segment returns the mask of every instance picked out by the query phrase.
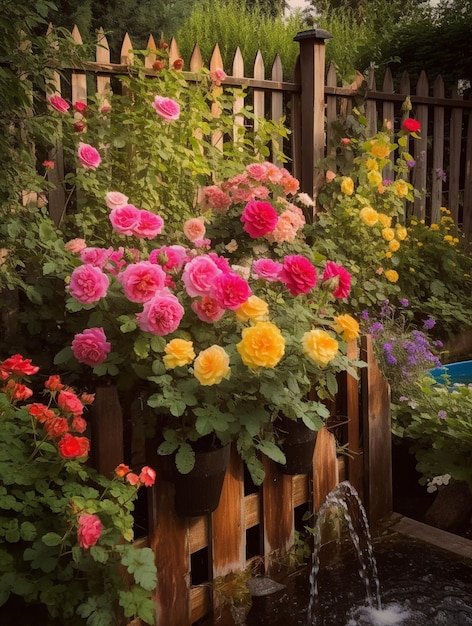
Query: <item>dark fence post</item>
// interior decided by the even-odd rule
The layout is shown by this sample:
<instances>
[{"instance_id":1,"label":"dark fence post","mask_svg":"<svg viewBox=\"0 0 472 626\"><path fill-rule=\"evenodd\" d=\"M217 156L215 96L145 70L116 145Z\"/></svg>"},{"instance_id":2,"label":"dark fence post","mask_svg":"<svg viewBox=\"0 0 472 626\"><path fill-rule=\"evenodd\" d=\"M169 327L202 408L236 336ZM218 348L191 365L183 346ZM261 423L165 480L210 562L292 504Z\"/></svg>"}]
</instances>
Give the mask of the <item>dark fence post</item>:
<instances>
[{"instance_id":1,"label":"dark fence post","mask_svg":"<svg viewBox=\"0 0 472 626\"><path fill-rule=\"evenodd\" d=\"M299 63L299 69L301 89L299 114L300 118L297 122L300 127L298 136L300 145L294 151L295 170L300 180L300 189L315 198L323 181L323 173L318 167L318 163L325 155L325 98L324 94L325 78L325 39L332 37L327 31L319 29L299 32L294 39L300 45Z\"/></svg>"}]
</instances>

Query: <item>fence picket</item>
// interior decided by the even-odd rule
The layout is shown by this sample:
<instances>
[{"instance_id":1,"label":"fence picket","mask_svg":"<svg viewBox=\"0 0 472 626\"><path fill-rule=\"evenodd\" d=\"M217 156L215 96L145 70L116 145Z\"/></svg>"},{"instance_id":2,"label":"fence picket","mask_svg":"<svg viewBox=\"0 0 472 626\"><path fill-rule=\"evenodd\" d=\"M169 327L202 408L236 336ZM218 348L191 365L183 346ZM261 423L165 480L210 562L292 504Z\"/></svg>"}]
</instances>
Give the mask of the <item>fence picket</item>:
<instances>
[{"instance_id":1,"label":"fence picket","mask_svg":"<svg viewBox=\"0 0 472 626\"><path fill-rule=\"evenodd\" d=\"M156 51L157 49L153 35L151 34L148 39L147 43L146 48L150 52L145 56L144 61L144 67L148 68L152 68L157 58L156 53L151 51Z\"/></svg>"},{"instance_id":2,"label":"fence picket","mask_svg":"<svg viewBox=\"0 0 472 626\"><path fill-rule=\"evenodd\" d=\"M338 99L336 95L327 94L326 99L326 110L327 126L326 130L327 134L327 153L332 154L336 152L336 147L334 144L334 139L333 124L337 119L337 103ZM326 86L336 88L337 86L337 77L335 64L331 60L327 73Z\"/></svg>"},{"instance_id":3,"label":"fence picket","mask_svg":"<svg viewBox=\"0 0 472 626\"><path fill-rule=\"evenodd\" d=\"M240 96L234 100L233 107L233 112L235 115L235 121L233 133L234 140L236 141L244 131L244 116L237 114L244 108L244 97ZM232 72L233 77L244 78L244 60L240 49L238 46L233 59Z\"/></svg>"},{"instance_id":4,"label":"fence picket","mask_svg":"<svg viewBox=\"0 0 472 626\"><path fill-rule=\"evenodd\" d=\"M420 220L425 219L425 204L426 184L428 165L428 154L427 150L428 136L428 106L424 104L418 104L415 114L416 119L420 122L421 128L420 139L415 140L414 145L414 150L415 164L413 172L413 183L415 187L419 192L414 201L414 213ZM416 87L416 96L428 97L429 93L429 86L426 74L423 69L420 74Z\"/></svg>"},{"instance_id":5,"label":"fence picket","mask_svg":"<svg viewBox=\"0 0 472 626\"><path fill-rule=\"evenodd\" d=\"M263 90L254 89L253 102L253 111L256 118L265 118L265 95ZM260 80L264 80L265 76L265 70L264 61L260 50L257 51L253 68L253 78ZM258 128L257 119L254 122L254 133L256 133Z\"/></svg>"},{"instance_id":6,"label":"fence picket","mask_svg":"<svg viewBox=\"0 0 472 626\"><path fill-rule=\"evenodd\" d=\"M449 153L448 190L448 199L447 206L451 211L451 215L457 225L459 217L460 193L461 148L462 132L463 110L461 104L462 97L458 93L457 86L452 93L452 100L457 102L458 106L453 106L451 111L450 124Z\"/></svg>"},{"instance_id":7,"label":"fence picket","mask_svg":"<svg viewBox=\"0 0 472 626\"><path fill-rule=\"evenodd\" d=\"M191 72L198 72L203 66L203 60L200 48L198 44L195 44L190 58L189 67Z\"/></svg>"},{"instance_id":8,"label":"fence picket","mask_svg":"<svg viewBox=\"0 0 472 626\"><path fill-rule=\"evenodd\" d=\"M169 49L169 63L171 67L176 60L181 58L180 51L177 43L175 39L176 38L172 38L170 42Z\"/></svg>"},{"instance_id":9,"label":"fence picket","mask_svg":"<svg viewBox=\"0 0 472 626\"><path fill-rule=\"evenodd\" d=\"M95 57L96 55L96 63L101 66L110 64L110 53L109 44L102 27L97 31L97 39ZM97 94L100 94L102 106L109 106L109 98L111 91L110 77L107 75L98 73L96 79L96 84Z\"/></svg>"},{"instance_id":10,"label":"fence picket","mask_svg":"<svg viewBox=\"0 0 472 626\"><path fill-rule=\"evenodd\" d=\"M82 73L74 72L71 78L71 86L72 102L80 102L87 103L87 80L85 72ZM83 43L78 27L75 25L72 31L72 38L77 45L82 45Z\"/></svg>"},{"instance_id":11,"label":"fence picket","mask_svg":"<svg viewBox=\"0 0 472 626\"><path fill-rule=\"evenodd\" d=\"M377 112L377 104L375 100L367 100L366 105L367 130L369 135L375 135L378 129L377 126L378 113ZM367 86L369 91L376 91L375 69L373 67L369 69L367 80Z\"/></svg>"},{"instance_id":12,"label":"fence picket","mask_svg":"<svg viewBox=\"0 0 472 626\"><path fill-rule=\"evenodd\" d=\"M391 101L384 101L382 110L383 116L382 122L390 122L393 130L394 126L394 117L395 113L394 108L394 103ZM384 77L382 88L383 93L390 94L394 94L394 86L393 77L390 68L387 68ZM393 151L389 156L391 163L384 168L383 175L385 179L393 179L393 168L395 157Z\"/></svg>"},{"instance_id":13,"label":"fence picket","mask_svg":"<svg viewBox=\"0 0 472 626\"><path fill-rule=\"evenodd\" d=\"M434 110L432 169L431 176L432 180L431 195L431 223L438 223L440 216L439 210L442 205L443 180L442 175L444 163L444 122L445 116L444 111L444 107L435 105ZM445 94L444 81L439 74L434 81L433 90L434 97L443 99Z\"/></svg>"},{"instance_id":14,"label":"fence picket","mask_svg":"<svg viewBox=\"0 0 472 626\"><path fill-rule=\"evenodd\" d=\"M127 32L123 40L120 56L120 60L121 64L126 65L133 65L134 61L134 55L131 51L133 48L131 40Z\"/></svg>"},{"instance_id":15,"label":"fence picket","mask_svg":"<svg viewBox=\"0 0 472 626\"><path fill-rule=\"evenodd\" d=\"M218 44L215 44L210 61L210 71L214 71L217 69L223 69L223 64L221 54ZM218 149L223 150L223 135L221 131L217 129L212 136L212 145L216 146ZM212 103L211 110L212 116L218 118L221 114L221 109L217 101ZM214 85L213 90L213 94L217 100L223 92L223 87Z\"/></svg>"},{"instance_id":16,"label":"fence picket","mask_svg":"<svg viewBox=\"0 0 472 626\"><path fill-rule=\"evenodd\" d=\"M283 116L283 92L272 92L271 115L272 120L279 122ZM272 80L276 82L281 82L283 79L283 68L280 56L277 54L272 67ZM279 167L282 163L277 157L277 152L283 152L283 140L281 137L273 141L272 159Z\"/></svg>"}]
</instances>

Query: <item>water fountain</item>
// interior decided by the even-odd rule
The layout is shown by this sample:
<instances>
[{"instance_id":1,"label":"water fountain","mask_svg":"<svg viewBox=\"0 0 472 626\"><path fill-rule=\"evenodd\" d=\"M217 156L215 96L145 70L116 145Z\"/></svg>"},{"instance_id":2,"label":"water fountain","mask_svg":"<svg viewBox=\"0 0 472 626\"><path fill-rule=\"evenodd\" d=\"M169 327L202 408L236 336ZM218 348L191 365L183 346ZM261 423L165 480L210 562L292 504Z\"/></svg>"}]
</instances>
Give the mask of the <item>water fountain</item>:
<instances>
[{"instance_id":1,"label":"water fountain","mask_svg":"<svg viewBox=\"0 0 472 626\"><path fill-rule=\"evenodd\" d=\"M396 532L385 532L381 538L372 539L365 511L355 489L346 480L332 490L319 510L313 532L314 544L312 562L308 572L299 573L287 580L284 588L271 595L253 599L253 605L246 618L246 626L324 626L472 626L472 562L453 555L422 541L413 540ZM342 527L343 521L348 530L349 542L343 542L342 553L336 560L320 565L320 558L328 544L322 545L327 531Z\"/></svg>"}]
</instances>

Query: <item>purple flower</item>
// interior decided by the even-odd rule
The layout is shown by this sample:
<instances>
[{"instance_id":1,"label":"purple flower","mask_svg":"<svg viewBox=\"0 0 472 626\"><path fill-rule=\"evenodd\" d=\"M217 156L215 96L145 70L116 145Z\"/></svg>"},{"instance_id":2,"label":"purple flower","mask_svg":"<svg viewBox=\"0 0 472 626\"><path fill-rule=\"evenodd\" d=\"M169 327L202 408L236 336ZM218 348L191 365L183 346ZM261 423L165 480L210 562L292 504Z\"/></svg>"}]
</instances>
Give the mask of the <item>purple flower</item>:
<instances>
[{"instance_id":1,"label":"purple flower","mask_svg":"<svg viewBox=\"0 0 472 626\"><path fill-rule=\"evenodd\" d=\"M409 160L407 161L406 162L406 163L409 168L413 168L416 164L415 160Z\"/></svg>"},{"instance_id":2,"label":"purple flower","mask_svg":"<svg viewBox=\"0 0 472 626\"><path fill-rule=\"evenodd\" d=\"M442 169L440 168L436 168L436 171L435 169L437 179L441 179L444 183L446 182L447 178L446 172Z\"/></svg>"},{"instance_id":3,"label":"purple flower","mask_svg":"<svg viewBox=\"0 0 472 626\"><path fill-rule=\"evenodd\" d=\"M368 321L369 319L369 314L367 309L364 309L361 313L360 317L361 317L362 320Z\"/></svg>"},{"instance_id":4,"label":"purple flower","mask_svg":"<svg viewBox=\"0 0 472 626\"><path fill-rule=\"evenodd\" d=\"M407 299L400 299L399 301L402 307L407 308L409 305L409 300Z\"/></svg>"},{"instance_id":5,"label":"purple flower","mask_svg":"<svg viewBox=\"0 0 472 626\"><path fill-rule=\"evenodd\" d=\"M438 411L438 417L441 419L446 419L447 417L447 412L443 410L439 410L441 411Z\"/></svg>"},{"instance_id":6,"label":"purple flower","mask_svg":"<svg viewBox=\"0 0 472 626\"><path fill-rule=\"evenodd\" d=\"M408 397L404 396L400 396L399 398L399 402L406 402L408 401Z\"/></svg>"},{"instance_id":7,"label":"purple flower","mask_svg":"<svg viewBox=\"0 0 472 626\"><path fill-rule=\"evenodd\" d=\"M424 321L423 325L423 329L428 330L432 329L435 325L436 324L435 320L431 317L428 318L428 319Z\"/></svg>"},{"instance_id":8,"label":"purple flower","mask_svg":"<svg viewBox=\"0 0 472 626\"><path fill-rule=\"evenodd\" d=\"M388 352L386 354L386 362L390 365L396 365L398 362L396 358L392 353Z\"/></svg>"}]
</instances>

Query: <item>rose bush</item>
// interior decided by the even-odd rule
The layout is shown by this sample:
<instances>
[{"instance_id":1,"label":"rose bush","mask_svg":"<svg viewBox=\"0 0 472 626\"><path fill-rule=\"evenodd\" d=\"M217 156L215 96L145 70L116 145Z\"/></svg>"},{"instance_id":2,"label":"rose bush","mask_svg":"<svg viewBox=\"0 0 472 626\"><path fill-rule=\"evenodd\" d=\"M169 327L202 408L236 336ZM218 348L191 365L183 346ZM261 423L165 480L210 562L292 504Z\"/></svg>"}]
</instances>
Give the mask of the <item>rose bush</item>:
<instances>
[{"instance_id":1,"label":"rose bush","mask_svg":"<svg viewBox=\"0 0 472 626\"><path fill-rule=\"evenodd\" d=\"M0 363L0 470L2 477L0 488L0 612L2 623L10 624L9 618L21 616L22 623L114 626L122 618L140 617L147 623L154 623L155 608L150 596L157 584L153 551L149 548L138 548L133 545L133 509L138 489L143 485L152 486L156 474L150 467L141 467L136 474L128 466L120 465L111 479L97 473L86 463L91 443L85 433L87 428L86 410L95 398L89 394L78 394L64 384L58 374L45 378L41 398L35 402L32 377L37 377L39 368L17 353Z\"/></svg>"},{"instance_id":2,"label":"rose bush","mask_svg":"<svg viewBox=\"0 0 472 626\"><path fill-rule=\"evenodd\" d=\"M67 286L70 312L90 312L86 328L73 336L71 344L57 355L56 362L72 366L71 354L82 364L91 365L95 374L147 380L148 401L162 427L160 453L174 453L179 471L188 472L194 463L194 443L211 436L223 444L234 440L256 483L264 479L259 451L282 463L285 459L276 442L276 417L283 415L300 420L316 431L329 415L323 401L335 395L338 372L355 368L346 356L347 342L358 339L359 324L350 314L337 314L338 305L350 295L351 275L344 267L330 260L316 267L312 249L304 239L305 217L297 203L298 182L285 169L266 162L251 164L231 178L203 188L200 215L184 220L179 233L174 223L170 231L161 217L129 204L129 194L104 190L103 197L109 208L110 242L119 234L121 246L86 247L70 253L71 273ZM145 234L135 227L137 221L148 223L153 216L160 227ZM308 400L310 390L316 393L316 400Z\"/></svg>"}]
</instances>

